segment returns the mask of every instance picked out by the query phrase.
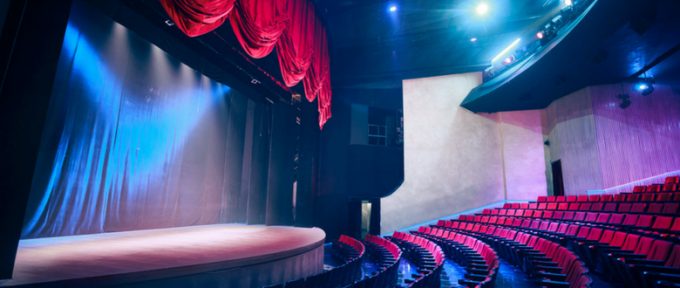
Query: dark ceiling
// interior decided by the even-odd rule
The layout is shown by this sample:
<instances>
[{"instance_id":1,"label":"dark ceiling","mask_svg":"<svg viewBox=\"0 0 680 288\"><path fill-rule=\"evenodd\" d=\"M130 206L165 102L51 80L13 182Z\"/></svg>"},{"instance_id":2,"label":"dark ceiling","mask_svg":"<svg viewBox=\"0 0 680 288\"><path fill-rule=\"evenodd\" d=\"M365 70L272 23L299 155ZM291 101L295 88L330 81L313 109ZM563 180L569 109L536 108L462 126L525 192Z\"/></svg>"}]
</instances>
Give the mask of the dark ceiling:
<instances>
[{"instance_id":1,"label":"dark ceiling","mask_svg":"<svg viewBox=\"0 0 680 288\"><path fill-rule=\"evenodd\" d=\"M331 54L334 94L351 102L377 102L393 98L400 100L402 79L424 77L482 70L488 66L491 58L521 34L530 33L549 20L562 5L562 0L451 0L447 1L425 0L313 0L327 25ZM680 53L675 53L680 47L680 0L598 0L589 14L565 37L535 57L515 73L501 77L473 91L463 106L476 112L487 112L543 108L554 100L584 86L622 81L630 81L645 71L656 78L658 83L676 82L680 73ZM482 19L474 13L474 7L482 1L487 2L493 12ZM387 12L391 4L399 5L396 13ZM471 42L470 37L476 37L479 41Z\"/></svg>"},{"instance_id":2,"label":"dark ceiling","mask_svg":"<svg viewBox=\"0 0 680 288\"><path fill-rule=\"evenodd\" d=\"M482 1L478 0L445 1L431 0L401 0L387 1L365 0L315 0L318 10L326 22L330 43L334 91L361 93L384 89L401 89L401 79L483 70L489 63L491 58L511 42L521 32L527 29L533 29L561 5L562 0L484 0L490 7L490 13L482 18L474 13L475 6ZM387 8L393 4L399 7L395 13L390 13ZM471 37L476 37L479 41L471 42Z\"/></svg>"}]
</instances>

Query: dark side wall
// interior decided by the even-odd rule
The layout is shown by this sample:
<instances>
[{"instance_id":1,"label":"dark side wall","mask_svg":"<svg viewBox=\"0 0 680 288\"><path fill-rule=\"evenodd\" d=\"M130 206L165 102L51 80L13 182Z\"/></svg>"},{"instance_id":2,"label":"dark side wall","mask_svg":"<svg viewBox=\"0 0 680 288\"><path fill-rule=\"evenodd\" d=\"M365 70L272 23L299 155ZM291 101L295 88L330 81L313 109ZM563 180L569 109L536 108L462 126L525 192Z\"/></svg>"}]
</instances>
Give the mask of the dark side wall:
<instances>
[{"instance_id":1,"label":"dark side wall","mask_svg":"<svg viewBox=\"0 0 680 288\"><path fill-rule=\"evenodd\" d=\"M53 79L69 12L70 1L49 1L45 2L16 0L3 5L7 10L0 37L0 108L0 236L0 279L11 277L25 209L30 189L46 115L50 99L51 84Z\"/></svg>"},{"instance_id":2,"label":"dark side wall","mask_svg":"<svg viewBox=\"0 0 680 288\"><path fill-rule=\"evenodd\" d=\"M371 229L371 233L379 233L379 199L392 193L400 186L404 179L403 149L399 147L386 147L361 144L351 144L352 133L359 131L366 131L367 122L352 120L352 105L358 105L377 108L389 111L400 111L402 106L401 89L393 89L357 95L352 92L334 89L333 117L322 131L320 139L319 189L315 209L315 224L327 232L327 239L337 238L341 233L356 237L361 237L361 201L371 201L373 205L371 224L376 229Z\"/></svg>"}]
</instances>

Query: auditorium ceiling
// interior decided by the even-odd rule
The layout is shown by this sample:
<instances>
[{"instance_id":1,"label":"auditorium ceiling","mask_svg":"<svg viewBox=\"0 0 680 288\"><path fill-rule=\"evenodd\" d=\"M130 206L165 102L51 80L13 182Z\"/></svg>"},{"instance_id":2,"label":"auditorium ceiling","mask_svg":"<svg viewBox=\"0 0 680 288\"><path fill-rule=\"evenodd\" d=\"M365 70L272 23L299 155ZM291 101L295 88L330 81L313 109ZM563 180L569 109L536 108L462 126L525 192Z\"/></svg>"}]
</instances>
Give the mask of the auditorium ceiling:
<instances>
[{"instance_id":1,"label":"auditorium ceiling","mask_svg":"<svg viewBox=\"0 0 680 288\"><path fill-rule=\"evenodd\" d=\"M563 5L562 0L485 0L489 5L489 12L484 18L474 13L479 0L450 0L446 1L424 0L313 0L328 29L333 88L336 100L343 98L350 102L376 103L394 98L401 105L401 79L425 77L483 70L489 66L490 60L519 34L534 30ZM553 100L588 85L617 82L633 79L645 67L652 65L648 72L660 83L677 85L680 73L680 26L680 1L674 0L599 0L600 9L565 39L546 57L500 87L481 87L469 95L463 106L475 112L486 112L543 108ZM245 72L246 83L249 79L280 78L274 57L245 61L229 43L233 38L228 29L218 29L215 33L191 42L179 33L174 33L177 39L211 52L236 66L236 75ZM140 13L157 25L154 29L178 32L163 23L168 18L155 0L127 1L125 6ZM103 1L111 12L139 29L151 29L144 21L129 20L118 1ZM620 22L613 16L625 14ZM289 91L275 91L285 96ZM390 11L391 5L396 5L396 11ZM263 75L263 70L272 75Z\"/></svg>"},{"instance_id":2,"label":"auditorium ceiling","mask_svg":"<svg viewBox=\"0 0 680 288\"><path fill-rule=\"evenodd\" d=\"M480 16L475 13L476 6L480 1L465 0L461 1L405 0L386 1L382 0L315 0L318 9L326 20L329 33L334 85L335 89L343 90L347 89L359 91L401 88L401 79L440 75L481 70L487 66L493 56L505 47L524 29L530 29L550 12L559 8L562 0L506 0L486 1L490 5L488 15ZM396 11L388 11L392 4L397 6Z\"/></svg>"},{"instance_id":3,"label":"auditorium ceiling","mask_svg":"<svg viewBox=\"0 0 680 288\"><path fill-rule=\"evenodd\" d=\"M488 66L491 58L522 32L533 29L546 20L545 16L560 7L562 0L488 0L491 13L483 19L474 14L475 5L481 1L438 1L418 0L386 1L362 0L315 0L329 30L334 90L343 95L368 95L372 97L381 91L393 91L388 94L398 96L401 89L401 79L441 75L482 70ZM675 16L679 13L680 0L631 1L601 0L597 4L600 8L574 33L568 37L547 57L522 73L522 77L510 79L504 85L473 91L463 106L476 112L486 112L543 108L552 101L584 86L632 80L649 65L655 66L646 72L657 79L657 83L678 85L680 53L676 53L680 44L680 17ZM389 12L391 5L396 5L396 11Z\"/></svg>"}]
</instances>

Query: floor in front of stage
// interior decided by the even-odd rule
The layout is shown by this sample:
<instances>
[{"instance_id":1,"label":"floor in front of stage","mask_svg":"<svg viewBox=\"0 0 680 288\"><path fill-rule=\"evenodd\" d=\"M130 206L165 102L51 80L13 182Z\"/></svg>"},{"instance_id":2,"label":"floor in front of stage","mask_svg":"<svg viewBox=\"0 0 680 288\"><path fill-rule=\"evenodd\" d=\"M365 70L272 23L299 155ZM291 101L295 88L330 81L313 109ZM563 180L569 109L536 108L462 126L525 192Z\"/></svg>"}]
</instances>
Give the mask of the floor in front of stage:
<instances>
[{"instance_id":1,"label":"floor in front of stage","mask_svg":"<svg viewBox=\"0 0 680 288\"><path fill-rule=\"evenodd\" d=\"M278 226L258 226L231 224L208 225L83 235L20 240L13 278L9 280L0 280L0 286L8 286L59 281L70 279L89 278L133 273L144 271L161 271L181 267L193 267L195 272L207 269L222 269L277 259L305 251L323 244L325 233L317 228L302 228Z\"/></svg>"}]
</instances>

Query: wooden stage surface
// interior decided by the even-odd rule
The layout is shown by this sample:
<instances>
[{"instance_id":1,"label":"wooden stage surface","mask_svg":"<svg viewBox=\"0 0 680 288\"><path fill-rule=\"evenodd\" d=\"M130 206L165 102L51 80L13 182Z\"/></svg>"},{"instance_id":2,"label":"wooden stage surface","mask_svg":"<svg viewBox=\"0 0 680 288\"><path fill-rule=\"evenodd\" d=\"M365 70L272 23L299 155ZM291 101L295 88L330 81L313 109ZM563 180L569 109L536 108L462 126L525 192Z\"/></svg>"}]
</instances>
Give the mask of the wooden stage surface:
<instances>
[{"instance_id":1,"label":"wooden stage surface","mask_svg":"<svg viewBox=\"0 0 680 288\"><path fill-rule=\"evenodd\" d=\"M13 278L9 280L0 280L0 286L10 286L45 283L49 286L88 286L93 285L115 286L170 277L174 278L218 271L225 271L247 266L253 267L263 263L272 263L292 258L321 249L320 263L315 263L308 269L293 268L293 273L313 274L322 268L324 232L317 228L302 228L278 226L258 226L231 224L209 225L96 234L20 240ZM288 280L279 278L300 277L291 272L276 272L290 275L274 275L271 281ZM311 262L317 262L318 254ZM270 267L259 271L270 271ZM303 262L310 262L308 258Z\"/></svg>"}]
</instances>

